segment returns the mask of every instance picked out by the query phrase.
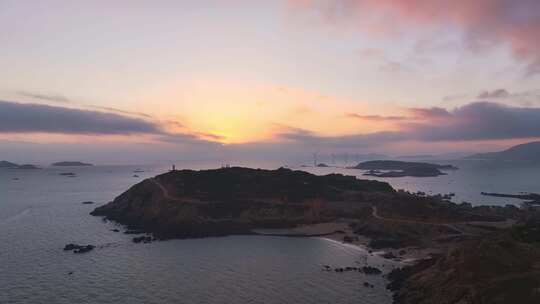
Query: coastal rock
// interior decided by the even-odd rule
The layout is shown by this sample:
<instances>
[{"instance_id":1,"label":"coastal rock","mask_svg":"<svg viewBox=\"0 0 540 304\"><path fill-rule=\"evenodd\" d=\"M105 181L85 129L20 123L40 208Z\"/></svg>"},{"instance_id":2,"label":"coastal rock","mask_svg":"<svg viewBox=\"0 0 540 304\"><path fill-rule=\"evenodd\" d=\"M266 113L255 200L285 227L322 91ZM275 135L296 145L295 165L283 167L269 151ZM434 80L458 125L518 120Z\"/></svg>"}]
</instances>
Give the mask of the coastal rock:
<instances>
[{"instance_id":1,"label":"coastal rock","mask_svg":"<svg viewBox=\"0 0 540 304\"><path fill-rule=\"evenodd\" d=\"M76 175L75 173L71 172L62 172L64 173L59 173L60 176L73 177L77 176Z\"/></svg>"},{"instance_id":2,"label":"coastal rock","mask_svg":"<svg viewBox=\"0 0 540 304\"><path fill-rule=\"evenodd\" d=\"M143 234L146 232L139 230L130 230L132 229L124 231L124 234Z\"/></svg>"},{"instance_id":3,"label":"coastal rock","mask_svg":"<svg viewBox=\"0 0 540 304\"><path fill-rule=\"evenodd\" d=\"M387 252L383 254L382 257L386 259L396 259L397 257L391 252Z\"/></svg>"},{"instance_id":4,"label":"coastal rock","mask_svg":"<svg viewBox=\"0 0 540 304\"><path fill-rule=\"evenodd\" d=\"M63 249L64 251L73 250L79 247L80 246L72 243L65 245L65 247Z\"/></svg>"},{"instance_id":5,"label":"coastal rock","mask_svg":"<svg viewBox=\"0 0 540 304\"><path fill-rule=\"evenodd\" d=\"M96 247L93 245L87 245L85 246L81 246L73 251L75 253L85 253L90 251L94 249Z\"/></svg>"},{"instance_id":6,"label":"coastal rock","mask_svg":"<svg viewBox=\"0 0 540 304\"><path fill-rule=\"evenodd\" d=\"M131 240L135 243L149 243L153 240L151 236L138 236L140 237L135 237Z\"/></svg>"},{"instance_id":7,"label":"coastal rock","mask_svg":"<svg viewBox=\"0 0 540 304\"><path fill-rule=\"evenodd\" d=\"M371 266L363 266L361 269L363 273L367 274L368 275L378 275L382 273L383 272L379 269L375 267Z\"/></svg>"},{"instance_id":8,"label":"coastal rock","mask_svg":"<svg viewBox=\"0 0 540 304\"><path fill-rule=\"evenodd\" d=\"M96 247L93 245L80 245L71 243L66 245L65 246L63 249L65 251L73 251L73 253L85 253L90 251L94 249Z\"/></svg>"},{"instance_id":9,"label":"coastal rock","mask_svg":"<svg viewBox=\"0 0 540 304\"><path fill-rule=\"evenodd\" d=\"M343 237L343 242L346 243L354 243L352 242L357 241L360 239L356 236L349 236L347 235Z\"/></svg>"}]
</instances>

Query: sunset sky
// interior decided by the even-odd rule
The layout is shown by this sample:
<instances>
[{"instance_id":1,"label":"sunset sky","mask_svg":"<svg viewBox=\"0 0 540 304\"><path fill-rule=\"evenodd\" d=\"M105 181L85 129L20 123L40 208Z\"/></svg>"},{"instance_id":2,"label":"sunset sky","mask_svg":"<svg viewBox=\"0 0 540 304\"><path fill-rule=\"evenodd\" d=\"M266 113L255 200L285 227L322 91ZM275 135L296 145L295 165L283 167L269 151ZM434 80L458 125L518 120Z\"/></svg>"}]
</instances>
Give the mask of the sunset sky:
<instances>
[{"instance_id":1,"label":"sunset sky","mask_svg":"<svg viewBox=\"0 0 540 304\"><path fill-rule=\"evenodd\" d=\"M0 159L19 161L57 160L62 158L109 162L155 161L172 159L241 158L309 159L312 153L386 153L392 155L483 151L494 150L540 138L540 0L478 0L474 1L410 0L299 0L245 1L238 0L158 1L127 0L109 1L22 1L0 0Z\"/></svg>"}]
</instances>

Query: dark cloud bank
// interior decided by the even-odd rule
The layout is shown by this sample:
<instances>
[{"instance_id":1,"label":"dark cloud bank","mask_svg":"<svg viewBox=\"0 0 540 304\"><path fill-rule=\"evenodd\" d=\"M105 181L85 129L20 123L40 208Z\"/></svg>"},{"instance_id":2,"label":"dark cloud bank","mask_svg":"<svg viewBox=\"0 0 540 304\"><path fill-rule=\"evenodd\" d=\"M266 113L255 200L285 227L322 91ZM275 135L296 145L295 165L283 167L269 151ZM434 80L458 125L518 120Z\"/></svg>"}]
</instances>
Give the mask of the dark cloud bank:
<instances>
[{"instance_id":1,"label":"dark cloud bank","mask_svg":"<svg viewBox=\"0 0 540 304\"><path fill-rule=\"evenodd\" d=\"M442 108L419 108L409 109L411 116L393 117L385 117L390 121L396 121L400 131L331 137L321 136L304 130L292 129L279 135L283 139L296 143L301 143L309 146L332 147L343 147L358 148L410 140L429 142L452 141L499 140L536 138L540 137L540 108L520 107L512 107L490 102L474 102L450 111ZM373 120L371 116L354 115L348 114L348 117L363 120ZM377 120L385 120L384 117L377 116Z\"/></svg>"},{"instance_id":2,"label":"dark cloud bank","mask_svg":"<svg viewBox=\"0 0 540 304\"><path fill-rule=\"evenodd\" d=\"M139 134L143 133L152 134L158 134L162 132L157 124L145 120L109 113L94 111L82 110L37 104L31 104L0 101L0 132L5 133L28 133L37 132L71 134L107 134L111 135L120 134Z\"/></svg>"}]
</instances>

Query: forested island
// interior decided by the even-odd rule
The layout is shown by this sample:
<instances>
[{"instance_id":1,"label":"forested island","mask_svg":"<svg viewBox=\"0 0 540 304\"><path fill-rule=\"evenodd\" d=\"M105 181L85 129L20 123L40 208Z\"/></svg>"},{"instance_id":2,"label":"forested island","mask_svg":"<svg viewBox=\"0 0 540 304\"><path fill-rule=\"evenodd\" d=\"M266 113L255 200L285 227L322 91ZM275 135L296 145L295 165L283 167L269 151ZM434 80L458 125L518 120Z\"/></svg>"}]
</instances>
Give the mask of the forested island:
<instances>
[{"instance_id":1,"label":"forested island","mask_svg":"<svg viewBox=\"0 0 540 304\"><path fill-rule=\"evenodd\" d=\"M394 270L389 276L397 303L457 303L462 299L472 299L468 303L495 303L502 297L515 297L518 304L540 299L536 290L540 281L540 273L534 261L540 253L540 246L537 237L540 226L535 209L526 210L511 206L499 207L452 203L441 196L431 196L395 190L385 182L363 180L339 174L319 176L304 172L287 169L267 170L233 167L210 170L184 170L172 171L138 183L106 205L96 208L91 214L113 220L128 226L129 231L153 233L153 237L134 237L133 242L147 243L153 239L190 238L239 234L261 234L261 229L280 228L285 232L279 235L338 237L346 243L364 239L366 247L388 251L388 258L402 259L413 251L422 261L412 266Z\"/></svg>"}]
</instances>

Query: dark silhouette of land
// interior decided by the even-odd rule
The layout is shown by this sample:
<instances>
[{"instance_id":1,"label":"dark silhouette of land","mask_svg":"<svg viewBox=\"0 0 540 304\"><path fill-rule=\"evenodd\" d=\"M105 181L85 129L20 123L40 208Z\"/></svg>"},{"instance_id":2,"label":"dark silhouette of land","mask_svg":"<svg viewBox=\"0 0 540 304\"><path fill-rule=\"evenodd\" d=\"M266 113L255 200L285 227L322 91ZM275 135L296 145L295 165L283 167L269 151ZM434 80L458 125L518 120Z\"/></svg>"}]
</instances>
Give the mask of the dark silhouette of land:
<instances>
[{"instance_id":1,"label":"dark silhouette of land","mask_svg":"<svg viewBox=\"0 0 540 304\"><path fill-rule=\"evenodd\" d=\"M533 142L517 145L512 147L506 150L498 152L494 152L475 154L467 157L464 159L477 160L482 160L505 161L527 161L540 162L540 141L535 141L537 142Z\"/></svg>"},{"instance_id":2,"label":"dark silhouette of land","mask_svg":"<svg viewBox=\"0 0 540 304\"><path fill-rule=\"evenodd\" d=\"M40 168L34 165L30 164L23 164L21 165L14 163L6 161L0 161L0 168L11 169L40 169Z\"/></svg>"},{"instance_id":3,"label":"dark silhouette of land","mask_svg":"<svg viewBox=\"0 0 540 304\"><path fill-rule=\"evenodd\" d=\"M93 166L93 164L81 162L79 161L64 161L60 162L56 162L51 164L51 166Z\"/></svg>"},{"instance_id":4,"label":"dark silhouette of land","mask_svg":"<svg viewBox=\"0 0 540 304\"><path fill-rule=\"evenodd\" d=\"M451 165L443 165L420 162L410 162L390 160L376 160L374 161L369 161L363 162L352 168L355 169L370 170L363 175L367 176L386 177L403 177L407 176L418 177L434 177L446 174L440 170L453 170L458 169ZM386 171L384 173L380 170Z\"/></svg>"}]
</instances>

